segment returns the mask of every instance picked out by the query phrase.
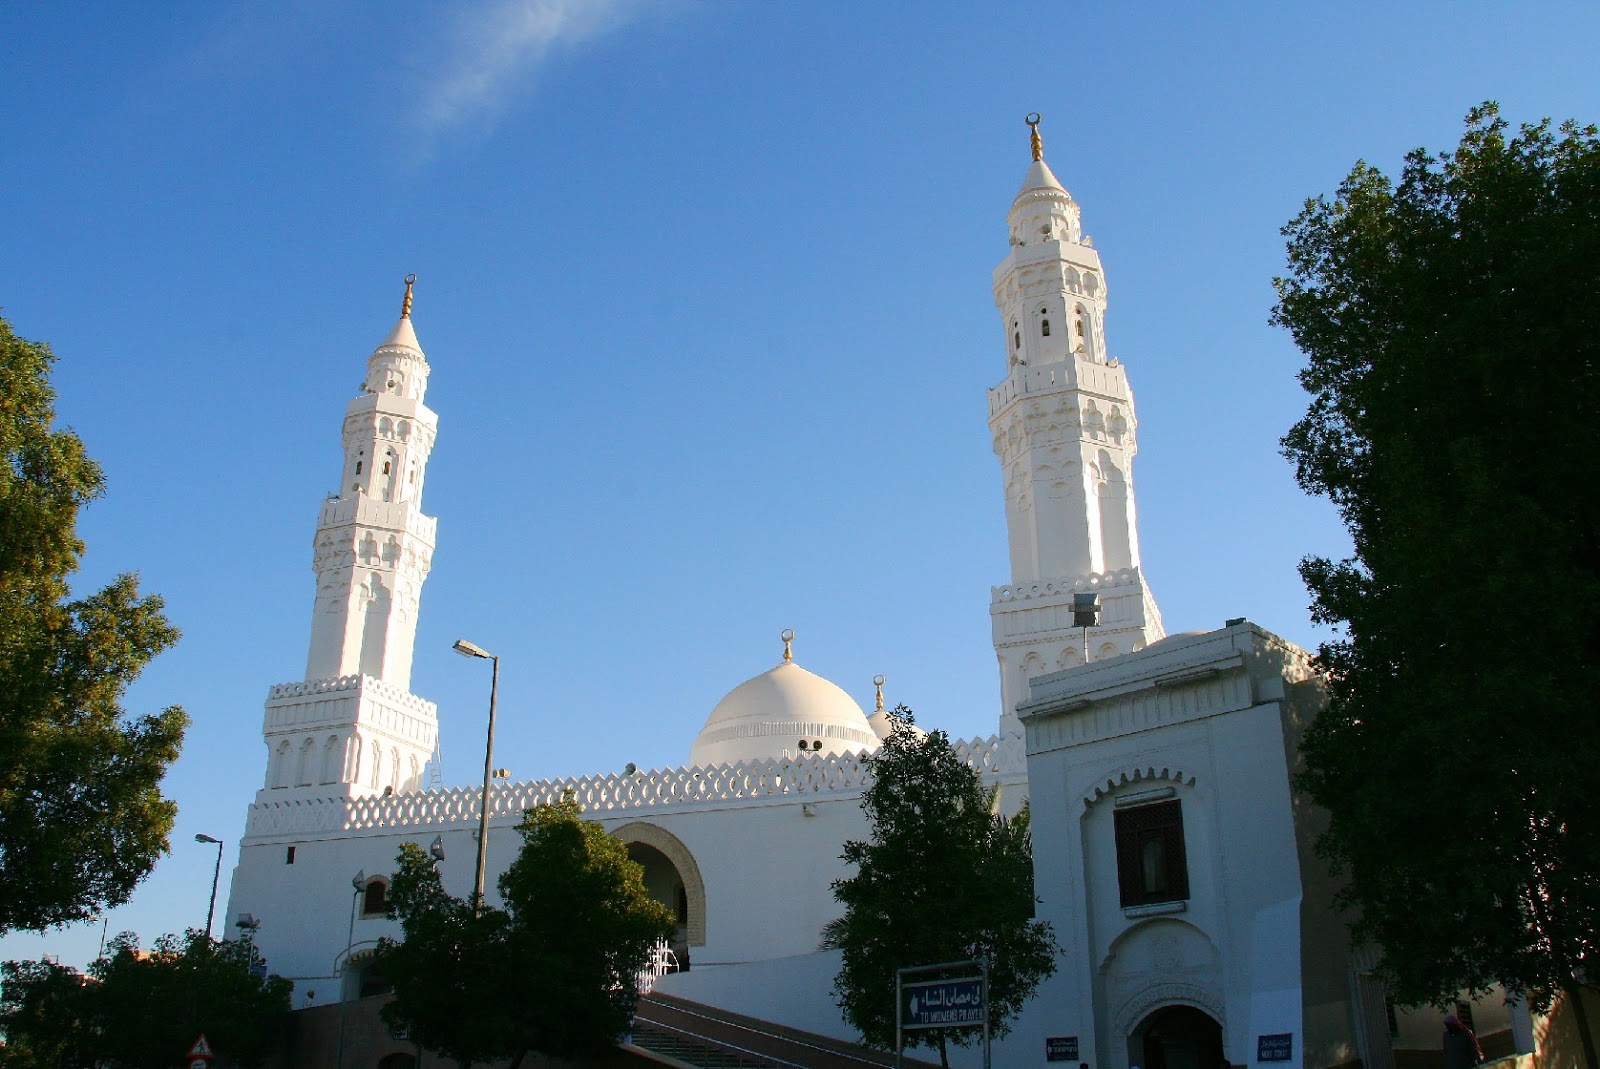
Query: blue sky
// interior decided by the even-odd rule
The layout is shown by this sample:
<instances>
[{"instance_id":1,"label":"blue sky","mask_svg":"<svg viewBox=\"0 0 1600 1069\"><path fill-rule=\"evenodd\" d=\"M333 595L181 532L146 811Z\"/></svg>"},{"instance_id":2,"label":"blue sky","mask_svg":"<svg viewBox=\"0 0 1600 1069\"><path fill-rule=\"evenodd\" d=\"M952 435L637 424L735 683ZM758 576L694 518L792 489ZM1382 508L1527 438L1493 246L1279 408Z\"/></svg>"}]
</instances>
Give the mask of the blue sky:
<instances>
[{"instance_id":1,"label":"blue sky","mask_svg":"<svg viewBox=\"0 0 1600 1069\"><path fill-rule=\"evenodd\" d=\"M84 589L137 569L186 635L128 694L133 713L181 703L194 721L165 789L181 805L171 854L108 926L153 936L203 922L214 849L192 841L197 831L227 840L221 897L265 759L259 724L267 686L303 675L312 591L309 545L317 506L338 475L340 420L372 350L394 323L405 273L419 274L414 322L433 369L428 401L442 417L424 507L439 518L439 544L425 592L412 690L440 704L446 781L470 783L480 746L488 673L448 650L461 635L503 655L498 763L522 778L677 765L720 695L779 659L779 630L797 629L796 660L869 703L874 672L927 723L967 737L992 731L999 700L987 619L988 587L1008 581L1000 483L985 424L984 391L1004 376L1004 345L988 277L1007 249L1004 215L1028 162L1026 112L1043 112L1046 159L1079 202L1108 272L1108 348L1127 365L1141 418L1136 480L1145 572L1171 631L1212 628L1240 614L1306 646L1318 641L1294 567L1306 552L1341 553L1344 539L1328 507L1300 495L1275 443L1303 408L1290 339L1267 324L1286 220L1362 157L1392 172L1408 148L1452 146L1470 105L1497 98L1509 119L1600 119L1600 10L1591 4L820 4L497 0L454 4L11 4L0 10L0 315L57 352L58 411L105 467L109 493L83 515ZM93 957L100 926L0 940L3 956Z\"/></svg>"}]
</instances>

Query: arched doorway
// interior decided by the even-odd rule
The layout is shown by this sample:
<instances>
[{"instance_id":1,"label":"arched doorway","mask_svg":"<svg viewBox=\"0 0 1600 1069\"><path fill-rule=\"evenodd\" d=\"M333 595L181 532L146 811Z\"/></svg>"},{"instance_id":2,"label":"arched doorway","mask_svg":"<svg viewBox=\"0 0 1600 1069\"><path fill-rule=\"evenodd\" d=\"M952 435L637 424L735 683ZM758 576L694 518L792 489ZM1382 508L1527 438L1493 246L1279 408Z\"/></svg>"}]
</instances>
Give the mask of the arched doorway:
<instances>
[{"instance_id":1,"label":"arched doorway","mask_svg":"<svg viewBox=\"0 0 1600 1069\"><path fill-rule=\"evenodd\" d=\"M681 971L690 968L690 949L688 935L689 908L688 893L682 876L670 858L656 847L646 843L635 841L627 844L628 856L643 868L645 888L652 898L668 907L676 919L676 928L669 944Z\"/></svg>"},{"instance_id":2,"label":"arched doorway","mask_svg":"<svg viewBox=\"0 0 1600 1069\"><path fill-rule=\"evenodd\" d=\"M1209 1015L1196 1007L1181 1004L1162 1007L1145 1017L1129 1036L1129 1063L1145 1069L1221 1069L1225 1066L1221 1025Z\"/></svg>"}]
</instances>

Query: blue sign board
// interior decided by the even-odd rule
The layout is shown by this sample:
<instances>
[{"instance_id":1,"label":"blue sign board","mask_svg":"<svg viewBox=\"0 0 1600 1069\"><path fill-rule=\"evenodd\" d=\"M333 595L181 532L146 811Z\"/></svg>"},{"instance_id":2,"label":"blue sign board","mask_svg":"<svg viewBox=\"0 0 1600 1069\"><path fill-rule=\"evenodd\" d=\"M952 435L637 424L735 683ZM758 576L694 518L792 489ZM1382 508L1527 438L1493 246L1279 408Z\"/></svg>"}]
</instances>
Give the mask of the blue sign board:
<instances>
[{"instance_id":1,"label":"blue sign board","mask_svg":"<svg viewBox=\"0 0 1600 1069\"><path fill-rule=\"evenodd\" d=\"M1045 1042L1046 1062L1079 1062L1079 1040L1077 1036L1066 1037L1048 1037Z\"/></svg>"},{"instance_id":2,"label":"blue sign board","mask_svg":"<svg viewBox=\"0 0 1600 1069\"><path fill-rule=\"evenodd\" d=\"M1292 1060L1292 1033L1258 1035L1258 1047L1256 1061L1261 1062L1284 1062Z\"/></svg>"},{"instance_id":3,"label":"blue sign board","mask_svg":"<svg viewBox=\"0 0 1600 1069\"><path fill-rule=\"evenodd\" d=\"M902 1028L907 1029L981 1025L985 1022L984 984L981 978L908 983L903 985L903 1005Z\"/></svg>"}]
</instances>

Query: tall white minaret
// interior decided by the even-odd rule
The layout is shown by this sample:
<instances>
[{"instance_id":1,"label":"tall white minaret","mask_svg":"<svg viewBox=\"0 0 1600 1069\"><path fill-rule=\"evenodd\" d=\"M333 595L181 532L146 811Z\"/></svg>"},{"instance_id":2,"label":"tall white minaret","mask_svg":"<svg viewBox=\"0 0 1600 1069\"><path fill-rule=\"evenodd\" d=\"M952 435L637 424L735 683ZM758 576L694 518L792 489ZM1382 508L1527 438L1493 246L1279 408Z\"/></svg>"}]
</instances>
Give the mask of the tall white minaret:
<instances>
[{"instance_id":1,"label":"tall white minaret","mask_svg":"<svg viewBox=\"0 0 1600 1069\"><path fill-rule=\"evenodd\" d=\"M1121 362L1108 356L1104 322L1108 288L1098 254L1081 228L1080 208L1044 162L1036 115L1030 115L1032 162L1008 215L1011 251L993 273L994 300L1001 313L1008 374L989 394L989 423L1003 475L1011 562L1011 584L993 589L990 612L1002 690L1001 735L1021 737L1015 706L1027 697L1029 678L1085 662L1085 632L1073 624L1073 594L1098 593L1101 609L1098 625L1087 632L1088 658L1094 660L1136 650L1164 635L1159 612L1141 576L1132 472L1136 444L1133 400Z\"/></svg>"},{"instance_id":2,"label":"tall white minaret","mask_svg":"<svg viewBox=\"0 0 1600 1069\"><path fill-rule=\"evenodd\" d=\"M369 359L361 394L349 403L343 423L343 464L339 489L321 507L314 540L315 598L305 682L272 686L266 705L264 733L270 756L264 791L317 789L316 794L417 790L437 736L436 706L408 692L421 588L430 568L437 520L420 511L425 469L437 431L437 415L423 403L429 368L410 321L414 275L407 277L400 320Z\"/></svg>"}]
</instances>

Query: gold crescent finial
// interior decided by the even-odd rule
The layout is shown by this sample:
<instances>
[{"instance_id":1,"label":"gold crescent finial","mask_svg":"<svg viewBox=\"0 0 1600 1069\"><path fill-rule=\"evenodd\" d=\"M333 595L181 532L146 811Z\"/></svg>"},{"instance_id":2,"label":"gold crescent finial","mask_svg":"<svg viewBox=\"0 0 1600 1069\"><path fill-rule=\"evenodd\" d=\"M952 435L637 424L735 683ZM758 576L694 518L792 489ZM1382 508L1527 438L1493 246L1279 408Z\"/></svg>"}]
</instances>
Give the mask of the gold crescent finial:
<instances>
[{"instance_id":1,"label":"gold crescent finial","mask_svg":"<svg viewBox=\"0 0 1600 1069\"><path fill-rule=\"evenodd\" d=\"M873 682L876 689L876 711L881 713L884 709L883 687L886 681L885 676L881 674L878 674L873 677Z\"/></svg>"},{"instance_id":2,"label":"gold crescent finial","mask_svg":"<svg viewBox=\"0 0 1600 1069\"><path fill-rule=\"evenodd\" d=\"M1026 122L1031 128L1031 144L1032 160L1037 161L1042 161L1042 142L1038 128L1042 118L1038 112L1028 114Z\"/></svg>"},{"instance_id":3,"label":"gold crescent finial","mask_svg":"<svg viewBox=\"0 0 1600 1069\"><path fill-rule=\"evenodd\" d=\"M401 318L409 318L413 299L413 288L417 278L416 273L411 273L406 276L404 281L405 285L405 293L403 301Z\"/></svg>"},{"instance_id":4,"label":"gold crescent finial","mask_svg":"<svg viewBox=\"0 0 1600 1069\"><path fill-rule=\"evenodd\" d=\"M785 663L792 662L792 644L795 637L795 633L793 629L786 629L781 632L780 637L784 644L784 652L783 659Z\"/></svg>"}]
</instances>

